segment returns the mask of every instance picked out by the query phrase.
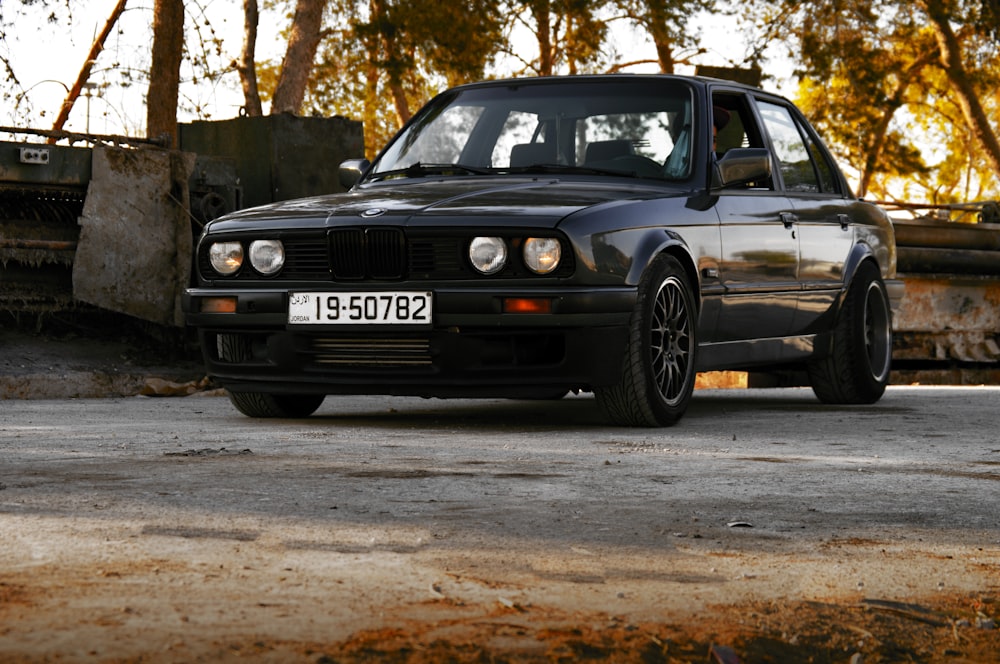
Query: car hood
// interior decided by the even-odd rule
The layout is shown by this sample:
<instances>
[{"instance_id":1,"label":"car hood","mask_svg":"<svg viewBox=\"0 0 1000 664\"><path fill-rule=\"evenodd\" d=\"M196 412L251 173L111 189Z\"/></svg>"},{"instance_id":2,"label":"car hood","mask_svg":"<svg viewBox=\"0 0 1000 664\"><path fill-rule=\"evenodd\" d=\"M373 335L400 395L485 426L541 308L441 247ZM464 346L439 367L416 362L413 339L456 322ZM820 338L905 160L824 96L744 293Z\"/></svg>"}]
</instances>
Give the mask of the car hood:
<instances>
[{"instance_id":1,"label":"car hood","mask_svg":"<svg viewBox=\"0 0 1000 664\"><path fill-rule=\"evenodd\" d=\"M479 178L444 178L369 185L344 193L287 201L236 212L212 223L213 229L222 230L255 222L338 225L377 224L393 225L514 224L524 226L551 227L580 210L650 199L690 195L688 191L622 179L612 181L592 179L568 180L554 177L514 178Z\"/></svg>"}]
</instances>

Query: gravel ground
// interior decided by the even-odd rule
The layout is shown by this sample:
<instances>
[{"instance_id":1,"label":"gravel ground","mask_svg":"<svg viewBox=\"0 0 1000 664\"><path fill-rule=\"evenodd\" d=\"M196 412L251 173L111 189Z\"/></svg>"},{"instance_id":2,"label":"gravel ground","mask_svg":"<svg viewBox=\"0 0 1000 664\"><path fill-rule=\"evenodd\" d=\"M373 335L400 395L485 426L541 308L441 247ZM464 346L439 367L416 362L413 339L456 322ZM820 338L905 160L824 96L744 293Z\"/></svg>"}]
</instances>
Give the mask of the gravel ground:
<instances>
[{"instance_id":1,"label":"gravel ground","mask_svg":"<svg viewBox=\"0 0 1000 664\"><path fill-rule=\"evenodd\" d=\"M316 418L257 422L239 416L216 390L183 397L0 399L0 661L173 662L209 661L404 662L575 661L706 662L998 662L1000 641L994 622L1000 615L1000 535L996 507L1000 445L995 426L997 388L897 388L871 408L821 408L807 390L701 390L682 424L667 430L606 428L588 396L545 402L329 398ZM5 355L2 384L26 375L46 376L50 386L112 365L146 380L159 371L146 355L107 339L94 347L84 339L64 354L56 344ZM199 381L196 365L187 373L152 377Z\"/></svg>"}]
</instances>

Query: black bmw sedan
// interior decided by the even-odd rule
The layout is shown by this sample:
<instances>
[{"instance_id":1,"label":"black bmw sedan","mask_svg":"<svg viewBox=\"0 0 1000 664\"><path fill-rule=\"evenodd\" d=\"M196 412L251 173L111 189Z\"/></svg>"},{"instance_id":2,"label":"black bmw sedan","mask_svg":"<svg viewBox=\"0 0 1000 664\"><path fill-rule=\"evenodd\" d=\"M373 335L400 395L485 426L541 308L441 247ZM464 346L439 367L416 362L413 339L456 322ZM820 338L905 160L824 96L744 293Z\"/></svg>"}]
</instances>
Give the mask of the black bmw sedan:
<instances>
[{"instance_id":1,"label":"black bmw sedan","mask_svg":"<svg viewBox=\"0 0 1000 664\"><path fill-rule=\"evenodd\" d=\"M236 408L252 417L300 417L312 414L329 394L377 394L440 397L557 398L571 391L591 392L612 424L663 427L679 420L690 403L697 372L710 370L795 371L806 377L820 401L845 404L875 403L888 382L892 342L891 311L903 292L896 275L893 230L883 210L856 198L813 128L789 101L761 90L715 79L673 76L609 75L495 81L456 87L433 98L372 161L353 160L340 165L340 178L351 191L238 211L207 224L196 249L197 285L185 293L186 322L197 328L209 375L226 387Z\"/></svg>"}]
</instances>

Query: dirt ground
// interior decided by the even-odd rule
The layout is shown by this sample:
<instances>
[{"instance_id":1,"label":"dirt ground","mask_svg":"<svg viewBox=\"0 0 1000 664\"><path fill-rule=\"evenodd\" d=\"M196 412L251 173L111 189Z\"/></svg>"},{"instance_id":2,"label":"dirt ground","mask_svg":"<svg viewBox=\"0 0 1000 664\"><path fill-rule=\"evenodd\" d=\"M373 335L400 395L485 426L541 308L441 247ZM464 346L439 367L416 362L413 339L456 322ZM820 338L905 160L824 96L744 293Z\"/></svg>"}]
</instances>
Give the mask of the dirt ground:
<instances>
[{"instance_id":1,"label":"dirt ground","mask_svg":"<svg viewBox=\"0 0 1000 664\"><path fill-rule=\"evenodd\" d=\"M64 315L63 319L51 314L39 320L25 316L18 318L0 311L0 399L102 398L160 392L170 394L166 383L196 384L204 375L194 340L189 334L112 314L81 316Z\"/></svg>"},{"instance_id":2,"label":"dirt ground","mask_svg":"<svg viewBox=\"0 0 1000 664\"><path fill-rule=\"evenodd\" d=\"M344 418L265 426L229 413L227 400L205 382L182 343L165 352L160 339L94 338L78 334L27 335L7 328L0 335L0 662L12 662L635 662L1000 663L1000 544L958 539L947 543L879 536L877 524L845 537L828 521L829 535L791 546L787 531L766 532L735 519L718 528L684 515L675 521L644 512L641 492L628 496L628 477L606 486L603 500L579 496L580 532L566 524L577 512L521 520L511 482L544 482L546 492L569 491L566 478L598 457L675 486L685 481L639 464L680 465L692 449L712 463L738 461L762 469L761 482L780 481L780 465L804 460L808 453L704 452L710 405L693 414L685 450L651 443L648 432L584 427L576 444L585 453L549 456L534 443L478 442L483 429L509 435L514 428L537 440L573 434L560 418L584 415L590 406L567 400L554 406L486 404L486 415L459 416L408 401L385 407L364 402ZM752 443L788 446L735 397L718 402ZM817 419L796 403L768 404L774 414L806 420L806 429L835 427L848 415L829 412ZM996 442L977 476L968 478L996 493ZM610 512L610 500L621 521L588 531L587 511ZM370 492L402 482L428 485L416 497ZM445 490L474 493L481 489L496 502L467 507ZM122 404L123 415L92 415L95 409L94 395ZM462 457L437 449L437 439L463 441L471 450ZM331 529L328 514L358 517L321 537L311 523ZM52 419L58 411L77 424L73 440ZM908 421L897 399L877 415ZM590 463L580 485L595 485L603 470ZM217 516L213 500L245 506ZM195 393L185 398L119 398L144 391L154 397ZM315 479L317 465L325 468L336 488ZM210 422L230 432L195 435ZM996 512L980 516L995 535ZM499 504L509 533L489 511ZM923 423L912 421L913 431L893 435L918 437ZM42 400L27 411L25 398Z\"/></svg>"}]
</instances>

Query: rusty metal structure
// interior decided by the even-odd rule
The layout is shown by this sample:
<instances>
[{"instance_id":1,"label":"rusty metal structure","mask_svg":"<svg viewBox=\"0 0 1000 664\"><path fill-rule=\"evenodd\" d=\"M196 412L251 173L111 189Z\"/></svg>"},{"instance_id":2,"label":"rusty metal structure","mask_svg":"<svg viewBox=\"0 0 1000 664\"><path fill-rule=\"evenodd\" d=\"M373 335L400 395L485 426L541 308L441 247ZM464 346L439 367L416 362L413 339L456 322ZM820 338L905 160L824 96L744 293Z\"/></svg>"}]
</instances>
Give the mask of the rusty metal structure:
<instances>
[{"instance_id":1,"label":"rusty metal structure","mask_svg":"<svg viewBox=\"0 0 1000 664\"><path fill-rule=\"evenodd\" d=\"M78 219L82 214L87 185L91 175L91 154L88 148L23 144L0 142L0 307L20 311L38 311L71 305L72 265L79 237Z\"/></svg>"},{"instance_id":2,"label":"rusty metal structure","mask_svg":"<svg viewBox=\"0 0 1000 664\"><path fill-rule=\"evenodd\" d=\"M73 134L61 131L0 129L6 133L69 141L70 145L24 142L0 142L0 307L5 311L36 313L71 311L97 306L159 323L171 324L175 319L169 282L187 279L190 269L178 255L190 249L190 179L195 156L164 149L155 142L115 136ZM162 255L172 256L164 266Z\"/></svg>"},{"instance_id":3,"label":"rusty metal structure","mask_svg":"<svg viewBox=\"0 0 1000 664\"><path fill-rule=\"evenodd\" d=\"M996 201L936 206L881 202L893 217L898 251L898 271L906 286L906 295L894 321L895 334L893 358L896 382L911 382L959 384L1000 383L1000 206Z\"/></svg>"},{"instance_id":4,"label":"rusty metal structure","mask_svg":"<svg viewBox=\"0 0 1000 664\"><path fill-rule=\"evenodd\" d=\"M155 142L117 136L0 127L0 132L26 140L0 141L0 312L36 316L52 312L113 311L164 326L181 326L180 293L189 284L193 242L206 221L242 207L342 189L332 164L364 152L361 124L341 118L300 118L287 115L262 118L241 118L217 123L199 122L180 126L180 150L168 150Z\"/></svg>"}]
</instances>

